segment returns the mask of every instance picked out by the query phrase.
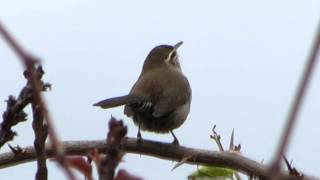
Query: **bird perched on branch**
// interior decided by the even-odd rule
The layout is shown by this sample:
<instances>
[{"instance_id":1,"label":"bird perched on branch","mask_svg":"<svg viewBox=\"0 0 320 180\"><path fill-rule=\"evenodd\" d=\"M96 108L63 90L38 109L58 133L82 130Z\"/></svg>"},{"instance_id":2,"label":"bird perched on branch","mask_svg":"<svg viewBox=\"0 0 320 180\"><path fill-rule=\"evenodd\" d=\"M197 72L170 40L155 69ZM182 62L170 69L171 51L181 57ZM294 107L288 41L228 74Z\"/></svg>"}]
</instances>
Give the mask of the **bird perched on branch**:
<instances>
[{"instance_id":1,"label":"bird perched on branch","mask_svg":"<svg viewBox=\"0 0 320 180\"><path fill-rule=\"evenodd\" d=\"M173 46L169 45L160 45L153 48L145 60L141 74L128 95L103 100L95 104L94 105L105 109L123 105L125 105L124 112L127 116L132 118L134 122L138 127L138 132L137 136L139 141L142 139L140 129L157 133L171 133L174 139L173 143L179 146L179 142L174 134L173 130L181 126L186 119L190 110L191 96L191 89L187 79L182 72L177 52L178 48L182 45L182 41Z\"/></svg>"}]
</instances>

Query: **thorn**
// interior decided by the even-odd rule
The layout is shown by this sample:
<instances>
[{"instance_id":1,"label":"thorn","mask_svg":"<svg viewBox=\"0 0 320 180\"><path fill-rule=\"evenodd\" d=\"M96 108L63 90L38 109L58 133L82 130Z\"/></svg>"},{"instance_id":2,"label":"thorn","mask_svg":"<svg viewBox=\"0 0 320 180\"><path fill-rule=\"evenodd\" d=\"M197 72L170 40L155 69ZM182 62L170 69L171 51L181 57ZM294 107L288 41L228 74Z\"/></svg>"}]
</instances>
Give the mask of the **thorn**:
<instances>
[{"instance_id":1,"label":"thorn","mask_svg":"<svg viewBox=\"0 0 320 180\"><path fill-rule=\"evenodd\" d=\"M230 140L229 150L232 151L236 150L235 149L234 144L234 130L233 128Z\"/></svg>"},{"instance_id":2,"label":"thorn","mask_svg":"<svg viewBox=\"0 0 320 180\"><path fill-rule=\"evenodd\" d=\"M22 154L24 151L18 144L16 147L14 147L9 144L8 145L8 146L12 152L13 152L15 156Z\"/></svg>"},{"instance_id":3,"label":"thorn","mask_svg":"<svg viewBox=\"0 0 320 180\"><path fill-rule=\"evenodd\" d=\"M303 176L303 174L297 170L297 169L292 166L292 164L293 160L291 160L290 164L288 160L285 156L284 154L283 156L283 160L284 158L285 163L290 174L299 178L302 178Z\"/></svg>"},{"instance_id":4,"label":"thorn","mask_svg":"<svg viewBox=\"0 0 320 180\"><path fill-rule=\"evenodd\" d=\"M51 91L52 89L52 84L48 83L44 83L43 88L44 91Z\"/></svg>"},{"instance_id":5,"label":"thorn","mask_svg":"<svg viewBox=\"0 0 320 180\"><path fill-rule=\"evenodd\" d=\"M239 152L241 151L241 144L238 144L238 145L234 147L234 151Z\"/></svg>"},{"instance_id":6,"label":"thorn","mask_svg":"<svg viewBox=\"0 0 320 180\"><path fill-rule=\"evenodd\" d=\"M216 125L214 125L212 129L212 130L214 133L215 135L215 131Z\"/></svg>"},{"instance_id":7,"label":"thorn","mask_svg":"<svg viewBox=\"0 0 320 180\"><path fill-rule=\"evenodd\" d=\"M289 171L290 173L292 170L291 163L293 162L289 163L289 162L285 155L283 155L283 158L287 167L287 168Z\"/></svg>"},{"instance_id":8,"label":"thorn","mask_svg":"<svg viewBox=\"0 0 320 180\"><path fill-rule=\"evenodd\" d=\"M189 155L186 156L172 168L171 171L175 170L177 168L189 160L193 157L190 153Z\"/></svg>"},{"instance_id":9,"label":"thorn","mask_svg":"<svg viewBox=\"0 0 320 180\"><path fill-rule=\"evenodd\" d=\"M216 143L220 151L223 152L224 150L224 149L221 142L221 136L215 131L216 125L214 125L212 129L213 135L210 135L210 138L215 140Z\"/></svg>"}]
</instances>

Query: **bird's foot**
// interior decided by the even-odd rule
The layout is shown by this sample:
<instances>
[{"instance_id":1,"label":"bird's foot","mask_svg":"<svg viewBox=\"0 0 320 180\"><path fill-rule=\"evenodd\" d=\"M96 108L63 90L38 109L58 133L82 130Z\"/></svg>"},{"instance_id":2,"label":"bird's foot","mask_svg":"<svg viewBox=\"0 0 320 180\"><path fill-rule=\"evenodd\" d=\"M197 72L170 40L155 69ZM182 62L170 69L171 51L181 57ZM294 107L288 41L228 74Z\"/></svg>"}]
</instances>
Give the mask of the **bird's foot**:
<instances>
[{"instance_id":1,"label":"bird's foot","mask_svg":"<svg viewBox=\"0 0 320 180\"><path fill-rule=\"evenodd\" d=\"M176 146L180 146L180 145L179 141L175 138L173 142L172 141L172 145Z\"/></svg>"},{"instance_id":2,"label":"bird's foot","mask_svg":"<svg viewBox=\"0 0 320 180\"><path fill-rule=\"evenodd\" d=\"M173 132L172 129L170 132L172 135L174 139L175 140L171 143L175 146L180 146L180 144L177 138Z\"/></svg>"},{"instance_id":3,"label":"bird's foot","mask_svg":"<svg viewBox=\"0 0 320 180\"><path fill-rule=\"evenodd\" d=\"M138 131L137 138L137 144L139 144L139 146L142 142L142 137L140 131Z\"/></svg>"}]
</instances>

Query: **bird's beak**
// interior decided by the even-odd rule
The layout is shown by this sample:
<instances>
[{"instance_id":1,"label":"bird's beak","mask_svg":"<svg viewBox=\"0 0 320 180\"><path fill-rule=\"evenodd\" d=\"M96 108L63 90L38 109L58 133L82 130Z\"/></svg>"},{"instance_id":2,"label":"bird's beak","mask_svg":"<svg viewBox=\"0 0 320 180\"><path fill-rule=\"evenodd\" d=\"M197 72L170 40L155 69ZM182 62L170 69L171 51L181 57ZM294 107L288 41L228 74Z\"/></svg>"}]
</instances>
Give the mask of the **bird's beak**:
<instances>
[{"instance_id":1,"label":"bird's beak","mask_svg":"<svg viewBox=\"0 0 320 180\"><path fill-rule=\"evenodd\" d=\"M181 41L179 42L173 46L176 51L183 43L183 41Z\"/></svg>"}]
</instances>

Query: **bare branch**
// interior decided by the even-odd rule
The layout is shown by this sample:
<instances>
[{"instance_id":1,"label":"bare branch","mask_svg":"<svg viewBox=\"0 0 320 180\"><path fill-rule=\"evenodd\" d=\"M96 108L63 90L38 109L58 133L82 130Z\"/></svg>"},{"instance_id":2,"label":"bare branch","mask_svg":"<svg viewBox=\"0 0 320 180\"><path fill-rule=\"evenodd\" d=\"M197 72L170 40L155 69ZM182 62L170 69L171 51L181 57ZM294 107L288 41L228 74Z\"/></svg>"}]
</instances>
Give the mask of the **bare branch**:
<instances>
[{"instance_id":1,"label":"bare branch","mask_svg":"<svg viewBox=\"0 0 320 180\"><path fill-rule=\"evenodd\" d=\"M223 146L221 142L221 138L220 134L217 133L215 129L216 129L216 125L214 125L212 129L213 135L210 135L210 138L214 140L215 140L216 143L220 151L224 151L224 150Z\"/></svg>"},{"instance_id":2,"label":"bare branch","mask_svg":"<svg viewBox=\"0 0 320 180\"><path fill-rule=\"evenodd\" d=\"M126 138L122 140L120 148L124 152L140 154L156 157L161 159L179 161L187 154L191 154L194 158L186 161L187 164L213 166L231 168L249 175L254 175L260 178L264 178L268 177L269 167L238 154L237 153L212 151L198 149L181 146L178 147L174 146L170 143L165 143L147 140L145 139L137 146L137 138ZM66 155L86 155L90 151L97 148L101 152L106 152L108 147L105 140L96 140L94 141L69 141L63 142L65 149ZM16 156L11 152L0 154L0 168L4 168L23 163L34 161L36 157L35 149L32 146L24 148L24 154ZM46 153L48 157L54 157L54 152L52 147L46 144ZM283 171L281 177L284 179L298 179L284 172ZM303 179L318 179L313 177L312 178L305 175Z\"/></svg>"},{"instance_id":3,"label":"bare branch","mask_svg":"<svg viewBox=\"0 0 320 180\"><path fill-rule=\"evenodd\" d=\"M24 107L31 101L31 97L29 96L23 96L24 92L27 88L25 87L21 92L19 98L17 99L13 96L9 96L8 100L7 101L7 107L6 111L2 114L3 119L2 123L0 125L0 148L7 142L13 140L13 139L16 134L11 128L15 125L21 122L26 121L26 117L27 115L23 110Z\"/></svg>"},{"instance_id":4,"label":"bare branch","mask_svg":"<svg viewBox=\"0 0 320 180\"><path fill-rule=\"evenodd\" d=\"M32 100L33 98L32 89L29 83L27 82L28 83L24 86L19 94L18 99L13 96L9 96L8 100L7 101L7 108L5 112L3 114L3 120L1 124L0 125L0 148L7 142L13 139L16 134L11 128L21 122L26 121L26 117L27 115L23 110ZM46 91L51 85L47 83L42 82L41 79L43 72L41 66L39 66L37 70L38 76L41 83L42 91ZM24 73L25 75L26 77L26 73Z\"/></svg>"},{"instance_id":5,"label":"bare branch","mask_svg":"<svg viewBox=\"0 0 320 180\"><path fill-rule=\"evenodd\" d=\"M33 118L33 122L32 124L35 136L34 145L35 150L37 154L37 170L35 178L37 180L47 180L47 176L48 172L46 164L46 160L45 143L48 133L48 129L44 121L43 113L41 111L36 101L33 100L32 104ZM40 73L44 71L41 71L37 73Z\"/></svg>"},{"instance_id":6,"label":"bare branch","mask_svg":"<svg viewBox=\"0 0 320 180\"><path fill-rule=\"evenodd\" d=\"M316 64L317 59L317 55L320 48L320 22L318 22L318 26L316 30L316 34L306 65L301 79L299 83L298 89L296 93L295 98L293 102L287 118L287 123L281 139L273 162L271 167L270 174L275 178L277 178L278 172L280 172L280 166L282 155L285 155L286 153L287 148L292 132L297 120L297 117L301 108L307 89Z\"/></svg>"},{"instance_id":7,"label":"bare branch","mask_svg":"<svg viewBox=\"0 0 320 180\"><path fill-rule=\"evenodd\" d=\"M37 78L37 77L33 70L35 65L40 61L34 57L30 54L27 53L9 33L4 27L0 21L0 32L3 37L11 47L18 56L25 67L27 71L27 75L32 88L34 101L35 101L44 117L48 126L49 137L52 144L55 150L56 156L57 159L60 164L65 170L67 175L68 175L69 179L75 180L75 176L72 172L70 168L66 163L64 157L64 150L58 138L54 128L53 127L53 122L50 115L44 100L40 92L41 92L41 84Z\"/></svg>"},{"instance_id":8,"label":"bare branch","mask_svg":"<svg viewBox=\"0 0 320 180\"><path fill-rule=\"evenodd\" d=\"M101 161L98 168L99 178L101 180L113 180L115 175L115 170L118 165L123 157L123 153L120 151L120 147L121 141L127 133L127 128L123 123L123 121L119 121L112 117L109 122L109 131L107 135L107 139L106 141L108 147L110 147L106 149L106 155Z\"/></svg>"}]
</instances>

